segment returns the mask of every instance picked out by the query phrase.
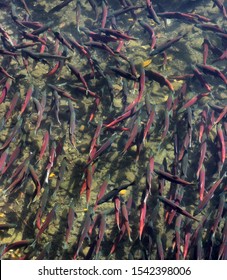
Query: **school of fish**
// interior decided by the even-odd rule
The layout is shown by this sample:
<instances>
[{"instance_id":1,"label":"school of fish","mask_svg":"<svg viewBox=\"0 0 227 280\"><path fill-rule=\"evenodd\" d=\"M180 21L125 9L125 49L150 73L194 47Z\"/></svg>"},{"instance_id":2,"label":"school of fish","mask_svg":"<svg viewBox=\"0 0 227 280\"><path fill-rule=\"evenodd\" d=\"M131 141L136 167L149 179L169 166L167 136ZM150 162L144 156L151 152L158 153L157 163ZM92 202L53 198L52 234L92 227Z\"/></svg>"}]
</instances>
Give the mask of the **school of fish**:
<instances>
[{"instance_id":1,"label":"school of fish","mask_svg":"<svg viewBox=\"0 0 227 280\"><path fill-rule=\"evenodd\" d=\"M184 260L227 260L227 163L226 159L227 141L227 6L226 0L186 0L182 1L116 0L12 1L0 1L0 207L1 259L40 260L72 259L77 260L101 259Z\"/></svg>"}]
</instances>

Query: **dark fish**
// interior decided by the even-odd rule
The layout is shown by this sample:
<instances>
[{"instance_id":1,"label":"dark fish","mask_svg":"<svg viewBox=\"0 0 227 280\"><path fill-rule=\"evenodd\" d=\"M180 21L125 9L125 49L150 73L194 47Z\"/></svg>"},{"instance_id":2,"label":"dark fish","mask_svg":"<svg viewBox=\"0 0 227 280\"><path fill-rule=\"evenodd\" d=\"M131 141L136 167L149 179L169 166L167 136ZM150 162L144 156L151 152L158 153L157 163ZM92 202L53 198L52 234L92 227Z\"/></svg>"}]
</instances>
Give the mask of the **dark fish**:
<instances>
[{"instance_id":1,"label":"dark fish","mask_svg":"<svg viewBox=\"0 0 227 280\"><path fill-rule=\"evenodd\" d=\"M191 147L192 143L192 133L193 129L192 120L192 111L190 107L188 108L187 109L187 132L189 136L189 147Z\"/></svg>"},{"instance_id":2,"label":"dark fish","mask_svg":"<svg viewBox=\"0 0 227 280\"><path fill-rule=\"evenodd\" d=\"M221 244L219 248L218 256L218 260L226 260L227 258L227 244L226 246L227 240L227 219L225 216L225 221L223 229L222 238Z\"/></svg>"},{"instance_id":3,"label":"dark fish","mask_svg":"<svg viewBox=\"0 0 227 280\"><path fill-rule=\"evenodd\" d=\"M0 54L3 55L12 56L16 58L18 55L19 57L19 53L14 53L16 52L9 51L2 49L0 49Z\"/></svg>"},{"instance_id":4,"label":"dark fish","mask_svg":"<svg viewBox=\"0 0 227 280\"><path fill-rule=\"evenodd\" d=\"M200 222L199 220L185 210L178 205L172 201L162 196L158 196L158 199L175 210L179 213L185 216L198 222Z\"/></svg>"},{"instance_id":5,"label":"dark fish","mask_svg":"<svg viewBox=\"0 0 227 280\"><path fill-rule=\"evenodd\" d=\"M172 91L174 91L174 88L170 81L161 74L162 73L156 72L150 69L145 71L145 74L148 78L153 80L159 83L162 88L162 86L166 86Z\"/></svg>"},{"instance_id":6,"label":"dark fish","mask_svg":"<svg viewBox=\"0 0 227 280\"><path fill-rule=\"evenodd\" d=\"M154 172L160 176L162 178L166 179L166 180L177 184L186 185L184 186L189 185L194 185L194 183L188 182L175 175L173 175L165 171L154 169Z\"/></svg>"},{"instance_id":7,"label":"dark fish","mask_svg":"<svg viewBox=\"0 0 227 280\"><path fill-rule=\"evenodd\" d=\"M156 240L157 250L158 255L161 260L164 260L164 250L161 237L159 232L156 236Z\"/></svg>"},{"instance_id":8,"label":"dark fish","mask_svg":"<svg viewBox=\"0 0 227 280\"><path fill-rule=\"evenodd\" d=\"M108 18L115 17L116 17L125 13L126 13L139 9L143 8L143 6L127 6L129 7L125 7L122 9L116 10L108 15Z\"/></svg>"},{"instance_id":9,"label":"dark fish","mask_svg":"<svg viewBox=\"0 0 227 280\"><path fill-rule=\"evenodd\" d=\"M115 29L105 28L99 28L99 31L105 33L105 34L114 36L121 39L128 40L137 40L137 39L130 36L120 31Z\"/></svg>"},{"instance_id":10,"label":"dark fish","mask_svg":"<svg viewBox=\"0 0 227 280\"><path fill-rule=\"evenodd\" d=\"M37 198L40 194L41 188L41 184L38 176L34 168L30 163L29 166L29 170L33 181L36 187L35 196L37 196Z\"/></svg>"},{"instance_id":11,"label":"dark fish","mask_svg":"<svg viewBox=\"0 0 227 280\"><path fill-rule=\"evenodd\" d=\"M36 135L37 131L39 128L41 124L41 122L43 118L43 110L41 104L38 99L37 99L34 97L32 97L32 99L35 104L37 111L37 121L35 129L35 133Z\"/></svg>"},{"instance_id":12,"label":"dark fish","mask_svg":"<svg viewBox=\"0 0 227 280\"><path fill-rule=\"evenodd\" d=\"M14 46L16 50L23 49L24 49L35 46L39 46L41 44L38 42L23 42ZM25 51L23 54L24 58L25 56ZM35 59L34 57L33 59Z\"/></svg>"},{"instance_id":13,"label":"dark fish","mask_svg":"<svg viewBox=\"0 0 227 280\"><path fill-rule=\"evenodd\" d=\"M66 6L71 2L74 0L66 0L64 1L63 1L59 4L54 7L50 10L49 11L48 13L51 14L59 11Z\"/></svg>"},{"instance_id":14,"label":"dark fish","mask_svg":"<svg viewBox=\"0 0 227 280\"><path fill-rule=\"evenodd\" d=\"M87 46L96 48L101 49L107 51L110 55L115 56L115 54L113 50L107 45L103 43L93 41L91 42L84 43L85 46Z\"/></svg>"},{"instance_id":15,"label":"dark fish","mask_svg":"<svg viewBox=\"0 0 227 280\"><path fill-rule=\"evenodd\" d=\"M76 259L79 253L85 238L88 237L89 228L90 228L92 221L92 214L90 209L87 210L89 211L87 211L85 219L83 224L81 230L78 240L77 244L76 251L73 257L74 261Z\"/></svg>"},{"instance_id":16,"label":"dark fish","mask_svg":"<svg viewBox=\"0 0 227 280\"><path fill-rule=\"evenodd\" d=\"M42 196L39 202L39 206L36 216L36 218L33 224L36 224L36 226L40 231L41 227L41 219L43 215L43 213L47 205L47 204L49 197L49 187L46 183L43 187L44 191L43 190Z\"/></svg>"},{"instance_id":17,"label":"dark fish","mask_svg":"<svg viewBox=\"0 0 227 280\"><path fill-rule=\"evenodd\" d=\"M170 113L170 112L166 110L165 111L165 115L164 128L161 136L161 140L163 141L167 134L169 130L170 122L170 117L169 119Z\"/></svg>"},{"instance_id":18,"label":"dark fish","mask_svg":"<svg viewBox=\"0 0 227 280\"><path fill-rule=\"evenodd\" d=\"M17 226L17 224L13 223L0 223L0 230L7 230L11 228L16 228Z\"/></svg>"},{"instance_id":19,"label":"dark fish","mask_svg":"<svg viewBox=\"0 0 227 280\"><path fill-rule=\"evenodd\" d=\"M72 51L73 51L73 49L70 43L65 37L63 34L57 31L53 31L54 34L57 39L65 46Z\"/></svg>"},{"instance_id":20,"label":"dark fish","mask_svg":"<svg viewBox=\"0 0 227 280\"><path fill-rule=\"evenodd\" d=\"M94 1L96 0L88 0L89 3L92 9L93 12L94 10L95 14L95 22L97 22L99 15L99 10L96 2Z\"/></svg>"},{"instance_id":21,"label":"dark fish","mask_svg":"<svg viewBox=\"0 0 227 280\"><path fill-rule=\"evenodd\" d=\"M49 21L51 22L44 24L46 25L43 25L31 32L33 35L41 35L39 34L43 33L49 29L50 29L50 27L54 26L54 22L53 21Z\"/></svg>"},{"instance_id":22,"label":"dark fish","mask_svg":"<svg viewBox=\"0 0 227 280\"><path fill-rule=\"evenodd\" d=\"M216 33L221 33L225 34L226 33L224 29L222 29L219 25L215 24L209 24L211 23L207 24L206 23L204 24L195 24L195 26L204 30L208 30L212 31Z\"/></svg>"},{"instance_id":23,"label":"dark fish","mask_svg":"<svg viewBox=\"0 0 227 280\"><path fill-rule=\"evenodd\" d=\"M179 260L180 259L181 249L181 232L182 216L180 215L176 218L175 225L175 246L176 250L175 248L176 254L176 260Z\"/></svg>"},{"instance_id":24,"label":"dark fish","mask_svg":"<svg viewBox=\"0 0 227 280\"><path fill-rule=\"evenodd\" d=\"M60 107L60 96L59 96L57 91L55 90L53 90L53 108L55 113L56 119L59 125L61 125L61 122L59 117Z\"/></svg>"},{"instance_id":25,"label":"dark fish","mask_svg":"<svg viewBox=\"0 0 227 280\"><path fill-rule=\"evenodd\" d=\"M43 213L47 205L47 204L49 197L49 186L46 184L44 184L43 188L44 190L42 194L42 196L39 203L39 207L37 212L36 214L36 218L33 224L36 224L36 226L40 231L41 227L41 219L43 215Z\"/></svg>"},{"instance_id":26,"label":"dark fish","mask_svg":"<svg viewBox=\"0 0 227 280\"><path fill-rule=\"evenodd\" d=\"M15 23L22 27L26 27L22 24L21 24L16 11L16 7L12 1L11 3L11 14L10 12L11 17Z\"/></svg>"},{"instance_id":27,"label":"dark fish","mask_svg":"<svg viewBox=\"0 0 227 280\"><path fill-rule=\"evenodd\" d=\"M24 31L22 31L22 34L24 38L31 40L35 42L38 42L44 45L46 45L46 41L45 41L41 38L38 36L31 33L28 33Z\"/></svg>"},{"instance_id":28,"label":"dark fish","mask_svg":"<svg viewBox=\"0 0 227 280\"><path fill-rule=\"evenodd\" d=\"M127 79L135 81L139 80L137 78L137 77L130 73L124 70L117 67L112 66L108 67L116 74Z\"/></svg>"},{"instance_id":29,"label":"dark fish","mask_svg":"<svg viewBox=\"0 0 227 280\"><path fill-rule=\"evenodd\" d=\"M63 60L64 61L68 59L68 57L54 54L44 53L40 53L30 52L26 51L27 54L28 52L31 56L32 53L32 57L42 61L43 59L45 59L43 60L48 59Z\"/></svg>"},{"instance_id":30,"label":"dark fish","mask_svg":"<svg viewBox=\"0 0 227 280\"><path fill-rule=\"evenodd\" d=\"M66 158L65 156L62 160L61 164L60 165L59 172L57 178L55 187L53 195L57 195L56 194L59 188L63 182L64 181L65 171L66 173L68 163Z\"/></svg>"},{"instance_id":31,"label":"dark fish","mask_svg":"<svg viewBox=\"0 0 227 280\"><path fill-rule=\"evenodd\" d=\"M211 259L211 258L215 243L215 235L222 217L225 205L225 192L222 192L219 196L219 203L218 208L215 212L214 220L211 229L212 234L211 239L211 246L210 250L209 259Z\"/></svg>"},{"instance_id":32,"label":"dark fish","mask_svg":"<svg viewBox=\"0 0 227 280\"><path fill-rule=\"evenodd\" d=\"M75 75L80 81L84 86L87 90L88 87L87 82L86 82L84 77L81 73L75 66L71 64L67 64L67 65L71 71L71 73Z\"/></svg>"},{"instance_id":33,"label":"dark fish","mask_svg":"<svg viewBox=\"0 0 227 280\"><path fill-rule=\"evenodd\" d=\"M27 28L29 28L35 30L36 30L43 27L44 25L40 22L36 21L24 20L20 20L20 24ZM40 34L35 34L32 32L30 33L33 35L38 35Z\"/></svg>"},{"instance_id":34,"label":"dark fish","mask_svg":"<svg viewBox=\"0 0 227 280\"><path fill-rule=\"evenodd\" d=\"M204 88L208 91L211 91L212 88L211 87L206 81L202 75L202 73L195 67L193 67L193 72L195 76L199 81Z\"/></svg>"},{"instance_id":35,"label":"dark fish","mask_svg":"<svg viewBox=\"0 0 227 280\"><path fill-rule=\"evenodd\" d=\"M154 157L151 155L149 159L149 161L147 165L146 180L146 188L149 194L151 194L152 182L153 177L154 165Z\"/></svg>"},{"instance_id":36,"label":"dark fish","mask_svg":"<svg viewBox=\"0 0 227 280\"><path fill-rule=\"evenodd\" d=\"M222 106L219 106L215 104L209 103L208 102L209 107L213 110L218 113L221 113L224 109L226 107Z\"/></svg>"},{"instance_id":37,"label":"dark fish","mask_svg":"<svg viewBox=\"0 0 227 280\"><path fill-rule=\"evenodd\" d=\"M102 197L99 201L98 199L97 205L99 205L103 203L107 202L119 194L120 191L126 189L130 186L134 185L135 184L135 180L134 182L123 185L117 188L115 188Z\"/></svg>"},{"instance_id":38,"label":"dark fish","mask_svg":"<svg viewBox=\"0 0 227 280\"><path fill-rule=\"evenodd\" d=\"M51 84L48 84L48 85L52 90L56 90L59 94L65 97L70 99L75 102L77 101L76 99L72 97L70 93L66 91L61 88Z\"/></svg>"},{"instance_id":39,"label":"dark fish","mask_svg":"<svg viewBox=\"0 0 227 280\"><path fill-rule=\"evenodd\" d=\"M174 44L176 43L187 35L187 33L186 33L182 35L180 35L172 39L167 40L167 41L150 52L150 55L153 56L159 54L163 52L169 48Z\"/></svg>"},{"instance_id":40,"label":"dark fish","mask_svg":"<svg viewBox=\"0 0 227 280\"><path fill-rule=\"evenodd\" d=\"M86 170L86 199L87 205L89 205L91 192L92 185L93 175L95 171L96 167L95 165L89 165L87 169Z\"/></svg>"},{"instance_id":41,"label":"dark fish","mask_svg":"<svg viewBox=\"0 0 227 280\"><path fill-rule=\"evenodd\" d=\"M0 67L0 73L1 73L6 76L6 77L11 79L14 80L14 76L13 78L1 65Z\"/></svg>"},{"instance_id":42,"label":"dark fish","mask_svg":"<svg viewBox=\"0 0 227 280\"><path fill-rule=\"evenodd\" d=\"M49 242L46 244L45 245L43 249L40 253L35 259L36 260L42 260L46 258L47 259L49 258L49 254L51 249L51 244L53 243Z\"/></svg>"},{"instance_id":43,"label":"dark fish","mask_svg":"<svg viewBox=\"0 0 227 280\"><path fill-rule=\"evenodd\" d=\"M139 68L140 73L138 74L140 74L139 79L139 90L137 98L137 102L139 103L141 101L143 94L145 90L145 78L146 80L145 73L146 75L144 67L141 64Z\"/></svg>"},{"instance_id":44,"label":"dark fish","mask_svg":"<svg viewBox=\"0 0 227 280\"><path fill-rule=\"evenodd\" d=\"M72 103L70 99L69 98L68 103L70 111L70 115L69 128L69 135L71 143L74 146L72 147L76 147L75 131L76 127L76 115L75 110Z\"/></svg>"}]
</instances>

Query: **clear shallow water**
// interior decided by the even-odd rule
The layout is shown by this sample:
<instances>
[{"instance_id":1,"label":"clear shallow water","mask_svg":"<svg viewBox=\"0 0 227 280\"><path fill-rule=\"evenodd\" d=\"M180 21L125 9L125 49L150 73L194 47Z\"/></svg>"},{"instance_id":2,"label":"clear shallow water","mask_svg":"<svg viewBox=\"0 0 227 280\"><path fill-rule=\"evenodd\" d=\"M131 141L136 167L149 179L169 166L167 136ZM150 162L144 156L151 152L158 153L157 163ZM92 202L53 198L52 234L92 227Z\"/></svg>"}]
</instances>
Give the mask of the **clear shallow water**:
<instances>
[{"instance_id":1,"label":"clear shallow water","mask_svg":"<svg viewBox=\"0 0 227 280\"><path fill-rule=\"evenodd\" d=\"M28 57L28 66L26 71L19 49L18 61L8 56L1 56L1 64L15 80L0 107L1 119L5 116L16 93L19 93L20 97L12 116L1 128L1 141L2 145L10 137L22 108L28 88L33 85L32 97L21 117L23 121L20 129L8 147L9 158L16 147L20 147L19 155L7 172L1 176L2 210L2 223L17 223L17 228L2 231L2 244L8 244L25 239L36 239L38 233L36 217L39 208L44 205L42 223L56 204L56 218L33 245L25 250L21 249L8 252L3 258L10 259L24 257L30 259L36 259L47 244L51 244L43 258L50 259L71 259L75 254L83 227L88 205L85 192L80 195L82 185L87 175L85 168L89 156L90 144L100 120L106 125L124 113L125 108L137 97L139 84L118 76L110 71L110 67L119 64L120 68L130 72L129 63L122 57L110 55L107 51L89 48L92 59L96 59L106 78L96 73L94 78L90 77L91 67L87 58L76 50L67 50L67 59L60 73L47 77L47 72L56 65L57 59L37 62ZM129 223L131 230L131 243L126 233L118 245L115 253L109 256L113 241L119 233L113 212L115 207L112 201L100 205L94 214L93 219L100 213L107 211L105 218L107 224L99 255L92 251L97 241L99 223L97 223L90 237L83 242L78 258L82 259L89 258L112 259L143 258L159 259L160 255L157 251L157 238L160 237L164 248L164 257L168 259L176 259L176 252L173 248L175 232L175 217L169 226L165 220L166 212L162 203L158 206L157 194L160 193L157 175L153 174L151 193L147 199L146 223L153 222L153 232L150 240L148 230L142 235L142 243L138 239L141 198L146 186L147 167L150 155L154 156L156 170L162 165L173 174L172 166L175 162L176 173L182 177L182 162L176 163L174 152L174 140L177 134L179 152L189 129L187 111L179 112L180 108L193 96L206 92L197 79L187 79L187 91L180 95L180 89L185 81L170 79L174 75L193 74L192 65L203 62L202 44L205 37L221 50L225 50L225 42L220 39L215 32L201 30L194 23L171 19L158 25L148 18L146 9L138 9L135 13L138 19L144 20L154 28L157 39L157 46L183 32L188 34L166 51L167 63L164 68L162 54L150 58L150 36L133 18L133 14L124 14L116 18L118 29L125 32L130 28L129 34L138 40L126 41L121 53L136 65L138 78L141 63L153 60L145 69L146 76L144 93L140 103L141 109L137 114L127 119L112 129L102 128L98 148L107 141L115 132L116 136L111 147L94 162L95 169L92 179L89 204L93 209L97 195L104 180L109 177L109 184L106 192L127 182L136 182L121 197L126 202L132 198L132 205L129 211ZM200 156L199 129L201 121L201 112L208 103L222 106L226 105L226 89L222 79L206 74L205 78L212 88L212 95L203 98L192 106L192 132L191 147L187 147L188 155L188 170L184 179L190 182L195 182L193 186L180 187L166 182L162 195L169 198L174 196L176 189L185 189L180 205L192 214L199 203L199 188L196 176ZM73 36L82 46L90 40L84 32L78 33L76 23L75 0L60 11L52 14L46 14L55 5L40 1L28 7L31 15L29 20L47 24L52 21L51 28L45 32L47 40L45 52L55 54L56 37L53 32L57 31L67 36ZM227 183L224 179L211 201L197 217L201 221L207 217L199 236L192 245L187 258L192 259L197 258L199 241L202 240L203 253L201 258L208 259L211 246L210 231L214 222L221 193ZM155 10L191 12L211 18L211 22L225 28L226 21L218 8L212 8L212 1L186 1L180 6L174 3L170 6L163 0L160 7L154 2ZM204 164L206 175L205 188L208 192L214 181L218 180L227 167L225 162L219 175L218 170L218 143L215 125L209 133L206 140L207 148ZM42 186L40 195L34 199L35 186L29 168L21 182L16 185L15 192L9 195L5 191L18 175L11 179L18 167L31 153L33 154L29 162L36 172ZM52 84L70 93L73 98L72 104L76 113L75 148L70 141L70 113L68 99L59 94L59 124L56 114L56 100L48 84ZM10 16L10 7L5 7L1 15L3 28L7 31L13 42L21 43L21 31L33 32L17 25ZM101 26L101 3L98 3L99 17L95 23L95 11L81 1L80 27L86 27L94 31ZM88 122L95 107L95 98L78 91L74 87L83 85L69 70L67 63L74 65L84 76L89 88L101 99L93 120ZM143 131L148 119L145 104L145 95L149 103L155 106L156 117L145 142L138 156L135 143L141 143L138 131ZM226 213L223 211L215 236L212 257L217 259L222 240ZM171 96L180 100L176 110L173 106L169 111L169 129L164 138L163 134L166 114L166 101ZM158 72L169 79L174 89L173 94L167 86L161 86L151 78L151 70ZM35 134L38 115L35 105L34 97L41 102L46 93L46 103L41 124ZM54 142L59 147L63 146L48 175L47 170L49 155ZM41 160L37 162L42 144L43 135L49 130L51 124L49 149ZM67 215L71 206L76 214L67 246L65 242L67 225ZM226 60L213 63L219 54L210 52L207 63L217 67L226 75ZM138 123L137 139L127 151L122 153L131 133L123 128L132 130ZM188 220L182 215L180 258L183 258L185 227ZM16 4L15 9L20 21L27 15L22 5ZM109 0L109 14L121 8L120 4L112 5ZM192 221L192 233L197 229L198 222ZM127 85L126 96L122 94L123 82ZM28 48L36 52L40 51L40 45ZM144 1L133 1L134 5L145 5ZM118 43L107 43L111 48L116 49ZM61 166L66 163L64 175L60 174ZM56 185L58 179L62 180L56 192ZM59 51L64 51L63 44L59 43ZM225 118L220 121L224 132ZM110 26L110 19L107 20L106 28ZM1 87L3 89L6 81L3 79ZM43 198L49 189L45 203ZM120 210L120 222L124 220ZM22 42L32 42L28 38ZM107 75L111 81L108 86ZM220 114L216 112L215 119Z\"/></svg>"}]
</instances>

